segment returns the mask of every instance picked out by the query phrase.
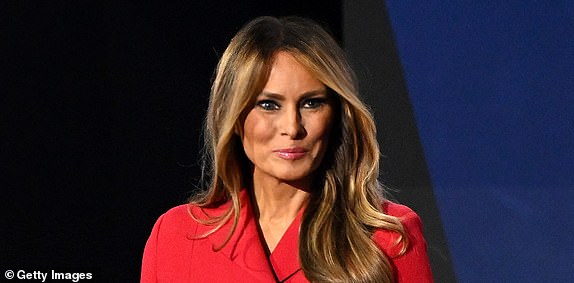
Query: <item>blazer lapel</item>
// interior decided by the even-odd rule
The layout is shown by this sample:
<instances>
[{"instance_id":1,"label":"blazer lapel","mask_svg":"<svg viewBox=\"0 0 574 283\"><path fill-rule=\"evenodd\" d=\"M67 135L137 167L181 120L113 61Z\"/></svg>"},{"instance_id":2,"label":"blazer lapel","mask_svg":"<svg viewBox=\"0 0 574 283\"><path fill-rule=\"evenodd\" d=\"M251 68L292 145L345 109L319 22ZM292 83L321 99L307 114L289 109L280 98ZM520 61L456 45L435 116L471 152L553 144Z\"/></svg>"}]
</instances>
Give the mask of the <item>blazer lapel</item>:
<instances>
[{"instance_id":1,"label":"blazer lapel","mask_svg":"<svg viewBox=\"0 0 574 283\"><path fill-rule=\"evenodd\" d=\"M240 192L241 207L239 221L235 231L229 241L219 252L232 262L263 282L274 282L275 279L259 237L257 226L253 213L249 197L245 189ZM226 239L232 226L232 219L222 227L208 237L215 248L219 247ZM223 212L225 208L221 208L219 212Z\"/></svg>"},{"instance_id":2,"label":"blazer lapel","mask_svg":"<svg viewBox=\"0 0 574 283\"><path fill-rule=\"evenodd\" d=\"M270 261L277 276L279 281L283 282L296 273L301 270L298 254L299 248L299 232L304 209L301 209L287 230L270 256Z\"/></svg>"}]
</instances>

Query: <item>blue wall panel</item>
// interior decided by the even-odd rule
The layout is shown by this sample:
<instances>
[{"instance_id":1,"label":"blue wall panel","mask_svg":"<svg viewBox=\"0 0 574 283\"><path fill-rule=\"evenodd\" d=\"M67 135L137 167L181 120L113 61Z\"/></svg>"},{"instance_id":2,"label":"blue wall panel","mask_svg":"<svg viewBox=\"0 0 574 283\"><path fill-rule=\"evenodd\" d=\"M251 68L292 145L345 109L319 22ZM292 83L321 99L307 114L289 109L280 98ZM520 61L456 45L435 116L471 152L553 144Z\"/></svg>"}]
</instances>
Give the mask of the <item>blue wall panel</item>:
<instances>
[{"instance_id":1,"label":"blue wall panel","mask_svg":"<svg viewBox=\"0 0 574 283\"><path fill-rule=\"evenodd\" d=\"M391 0L387 4L421 138L459 282L574 282L574 110L574 1L564 1L410 1Z\"/></svg>"}]
</instances>

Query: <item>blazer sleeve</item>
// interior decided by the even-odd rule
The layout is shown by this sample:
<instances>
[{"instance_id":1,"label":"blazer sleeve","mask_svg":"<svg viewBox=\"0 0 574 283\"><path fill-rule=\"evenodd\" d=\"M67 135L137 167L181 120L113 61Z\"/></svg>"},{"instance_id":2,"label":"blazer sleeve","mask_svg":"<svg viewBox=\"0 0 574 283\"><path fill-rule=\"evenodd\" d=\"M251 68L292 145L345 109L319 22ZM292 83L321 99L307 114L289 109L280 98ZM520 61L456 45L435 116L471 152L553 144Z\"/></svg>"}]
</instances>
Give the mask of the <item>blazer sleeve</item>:
<instances>
[{"instance_id":1,"label":"blazer sleeve","mask_svg":"<svg viewBox=\"0 0 574 283\"><path fill-rule=\"evenodd\" d=\"M142 266L140 282L143 283L157 283L157 270L156 266L157 250L157 246L159 231L163 221L164 215L162 215L155 223L150 236L147 241L144 251L142 262Z\"/></svg>"},{"instance_id":2,"label":"blazer sleeve","mask_svg":"<svg viewBox=\"0 0 574 283\"><path fill-rule=\"evenodd\" d=\"M421 219L415 212L411 211L400 218L408 237L409 243L406 251L403 255L396 257L391 260L396 269L396 276L397 282L405 283L408 282L418 282L422 283L429 282L433 282L433 278L427 253L427 247L423 232Z\"/></svg>"}]
</instances>

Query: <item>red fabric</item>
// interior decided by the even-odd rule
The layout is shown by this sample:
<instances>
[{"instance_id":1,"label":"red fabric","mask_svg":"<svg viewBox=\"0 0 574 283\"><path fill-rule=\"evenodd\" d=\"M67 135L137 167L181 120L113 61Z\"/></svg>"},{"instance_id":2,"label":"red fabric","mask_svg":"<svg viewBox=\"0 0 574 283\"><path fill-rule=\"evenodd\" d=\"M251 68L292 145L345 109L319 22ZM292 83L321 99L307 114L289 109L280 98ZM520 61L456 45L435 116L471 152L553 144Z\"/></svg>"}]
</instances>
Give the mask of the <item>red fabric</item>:
<instances>
[{"instance_id":1,"label":"red fabric","mask_svg":"<svg viewBox=\"0 0 574 283\"><path fill-rule=\"evenodd\" d=\"M196 238L211 230L212 226L201 225L191 218L190 212L199 217L206 215L199 208L189 205L183 205L173 208L160 217L154 226L145 248L142 265L141 283L180 282L308 282L301 270L298 260L298 234L302 213L299 214L287 230L268 260L260 240L248 195L244 190L240 194L242 206L238 226L230 241L218 252L214 252L213 248L221 245L230 231L231 223L227 223L218 231L204 238ZM382 230L374 233L373 238L389 257L394 269L397 282L432 282L432 278L420 218L408 207L388 202L384 204L386 213L400 218L407 232L409 239L409 248L403 256L396 256L400 250L400 246L394 244L397 237L396 233ZM220 215L228 205L218 208L204 211L210 215Z\"/></svg>"}]
</instances>

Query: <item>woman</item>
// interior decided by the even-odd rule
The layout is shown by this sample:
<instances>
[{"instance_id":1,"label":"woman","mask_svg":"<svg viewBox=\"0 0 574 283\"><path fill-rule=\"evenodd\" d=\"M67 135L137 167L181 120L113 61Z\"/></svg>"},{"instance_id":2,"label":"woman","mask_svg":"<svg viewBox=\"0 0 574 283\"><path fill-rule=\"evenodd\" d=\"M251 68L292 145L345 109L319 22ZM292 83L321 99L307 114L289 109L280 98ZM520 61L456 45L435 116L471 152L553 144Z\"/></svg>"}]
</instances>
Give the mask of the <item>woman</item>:
<instances>
[{"instance_id":1,"label":"woman","mask_svg":"<svg viewBox=\"0 0 574 283\"><path fill-rule=\"evenodd\" d=\"M359 99L355 79L342 51L330 35L314 22L299 18L283 18L261 17L250 22L233 38L218 64L212 89L205 127L207 176L211 179L207 190L191 200L189 204L176 207L161 216L155 225L145 248L142 271L142 282L430 282L432 279L419 217L409 208L383 200L377 179L379 153L373 119L366 107Z\"/></svg>"}]
</instances>

